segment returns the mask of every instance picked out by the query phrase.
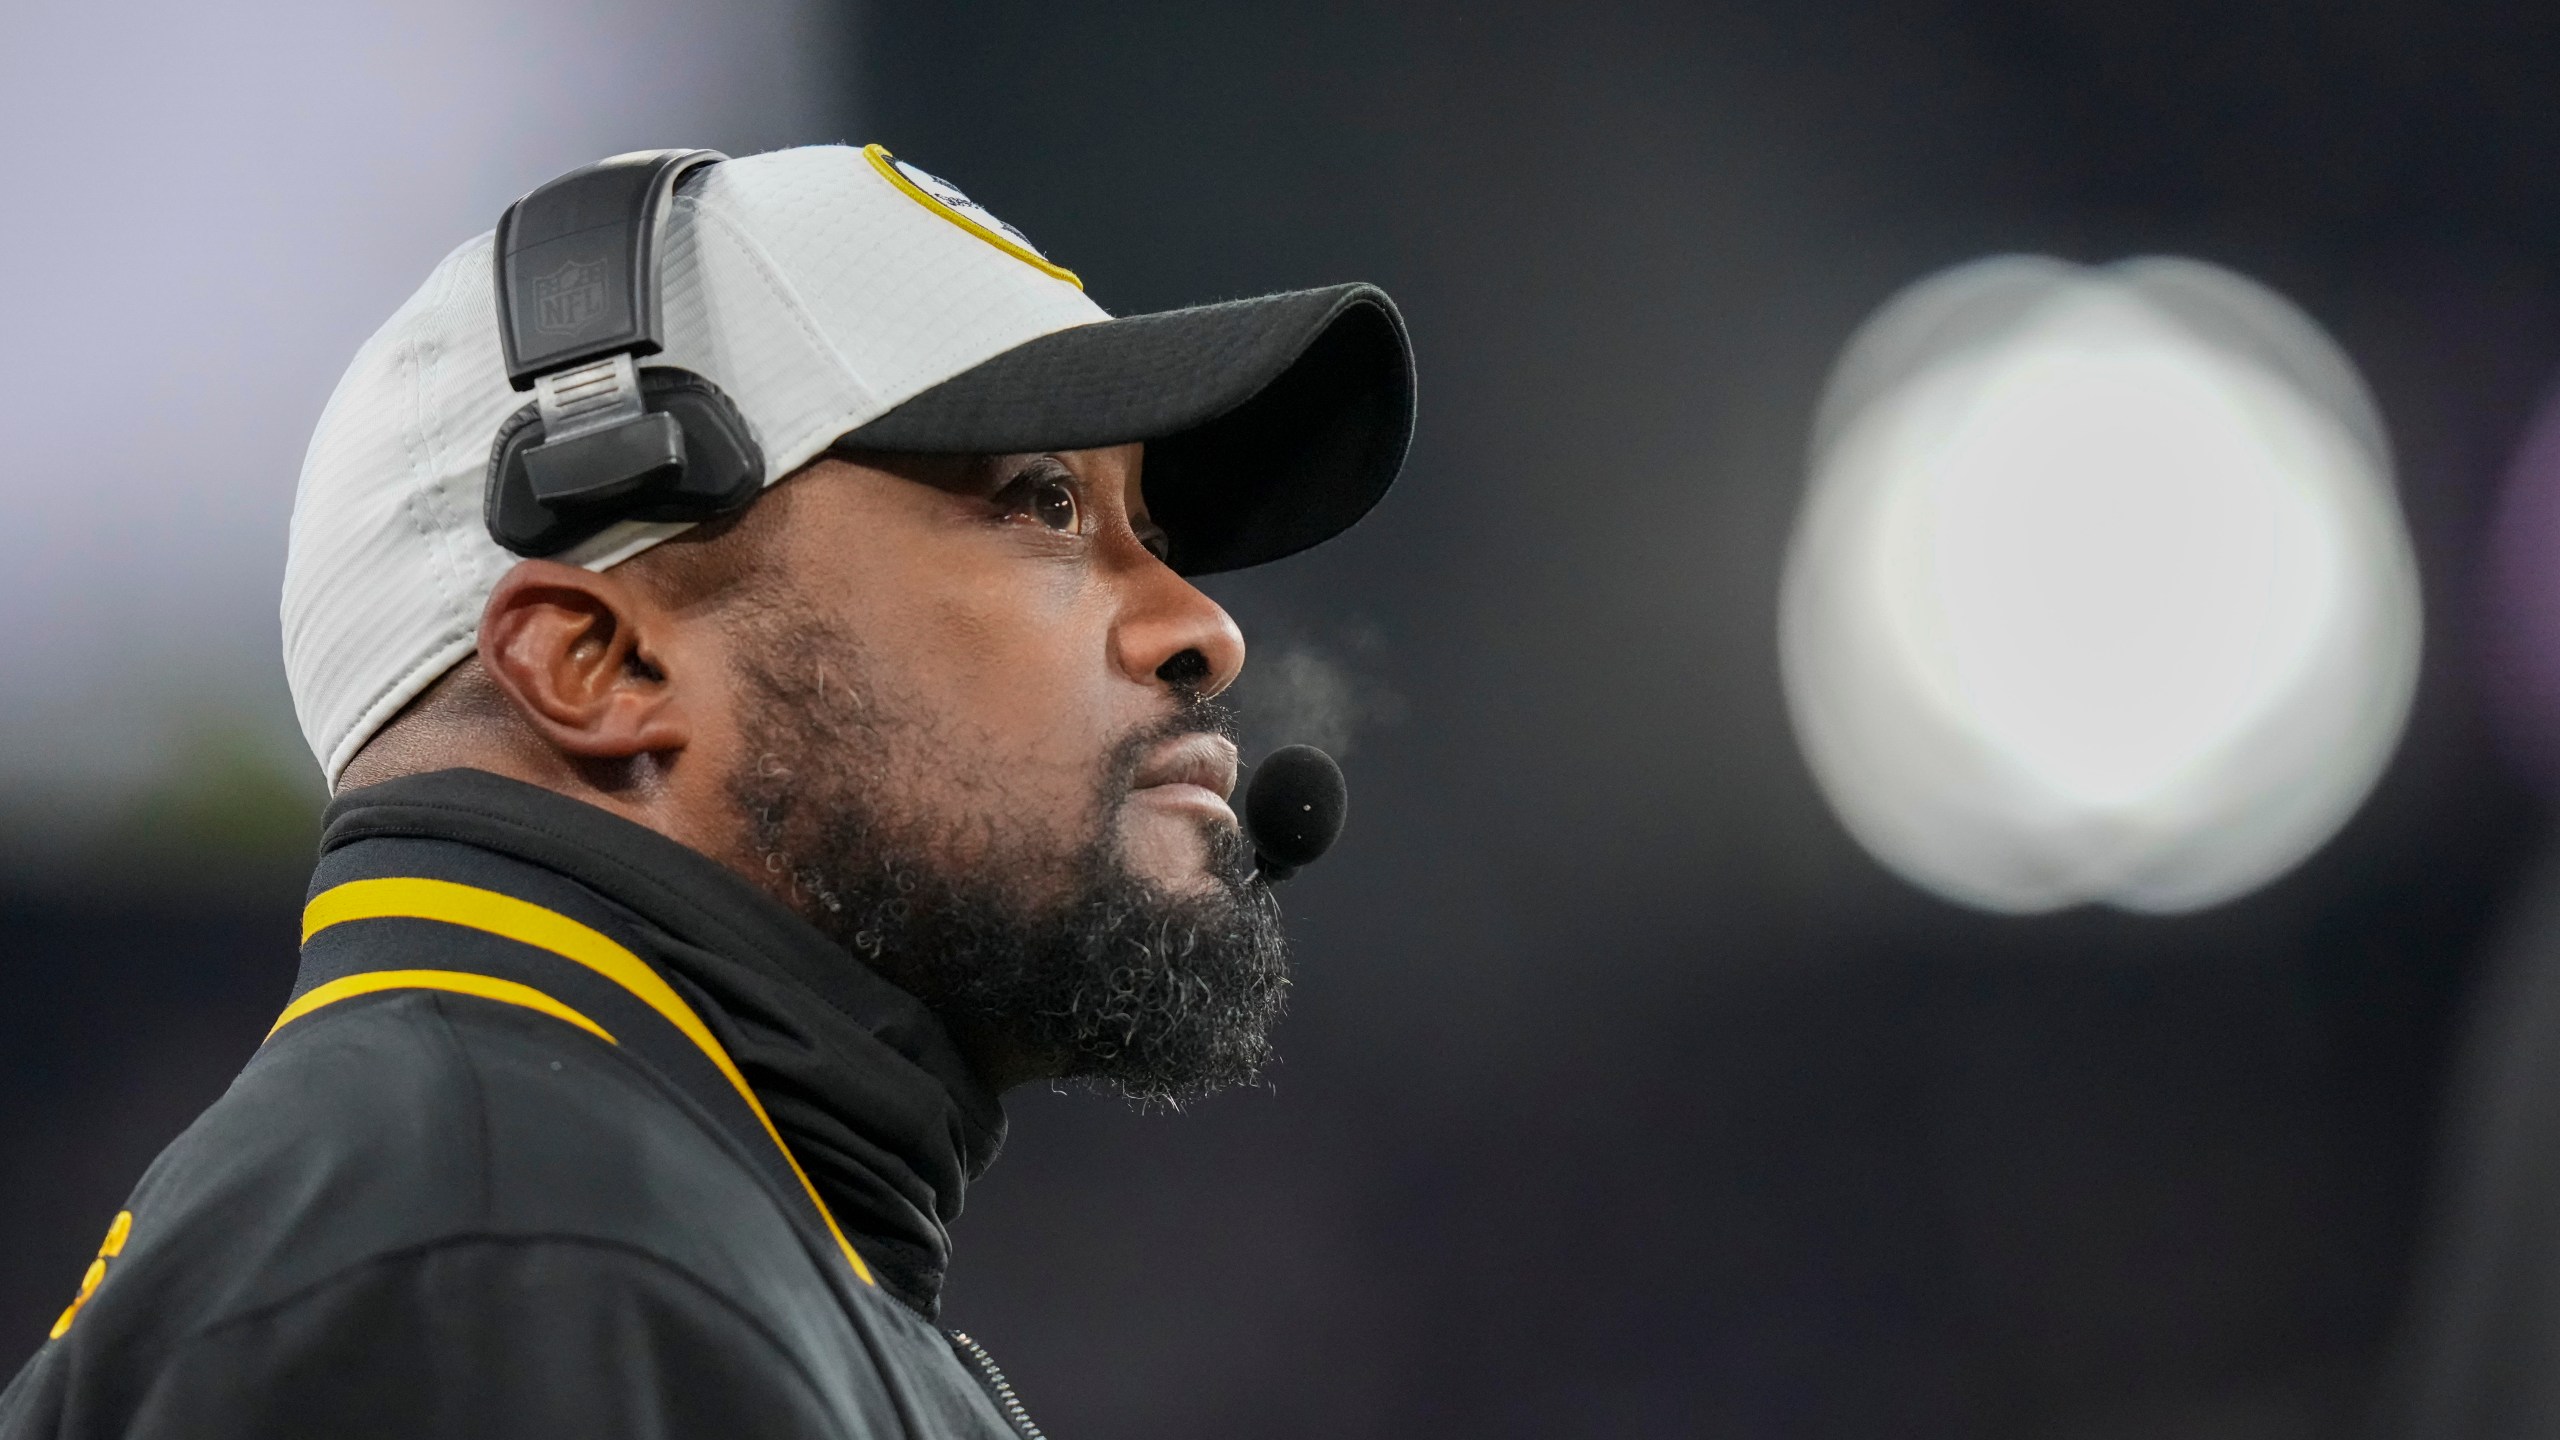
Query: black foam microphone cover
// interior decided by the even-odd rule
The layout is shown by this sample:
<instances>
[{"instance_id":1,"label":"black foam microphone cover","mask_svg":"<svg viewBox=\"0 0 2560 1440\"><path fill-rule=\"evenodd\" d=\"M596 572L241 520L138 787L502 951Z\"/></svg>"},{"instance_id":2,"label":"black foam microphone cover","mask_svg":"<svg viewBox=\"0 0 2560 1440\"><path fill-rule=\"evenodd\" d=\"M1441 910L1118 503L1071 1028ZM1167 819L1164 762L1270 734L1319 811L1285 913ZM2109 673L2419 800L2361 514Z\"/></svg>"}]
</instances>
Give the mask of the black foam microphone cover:
<instances>
[{"instance_id":1,"label":"black foam microphone cover","mask_svg":"<svg viewBox=\"0 0 2560 1440\"><path fill-rule=\"evenodd\" d=\"M1340 766L1322 750L1306 745L1290 745L1271 752L1255 770L1246 791L1243 822L1255 850L1260 874L1267 882L1278 883L1324 854L1340 835L1347 813L1347 787Z\"/></svg>"}]
</instances>

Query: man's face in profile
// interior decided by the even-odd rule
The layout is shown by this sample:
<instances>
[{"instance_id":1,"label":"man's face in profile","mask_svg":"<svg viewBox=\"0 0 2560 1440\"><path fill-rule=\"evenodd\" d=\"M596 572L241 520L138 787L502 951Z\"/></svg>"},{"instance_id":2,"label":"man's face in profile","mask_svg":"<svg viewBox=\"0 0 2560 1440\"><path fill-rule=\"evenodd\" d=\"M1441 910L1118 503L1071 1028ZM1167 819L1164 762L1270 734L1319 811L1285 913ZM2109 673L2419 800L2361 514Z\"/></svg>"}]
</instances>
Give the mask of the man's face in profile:
<instances>
[{"instance_id":1,"label":"man's face in profile","mask_svg":"<svg viewBox=\"0 0 2560 1440\"><path fill-rule=\"evenodd\" d=\"M743 865L840 943L933 1005L995 1084L1047 1075L1093 1079L1143 1098L1175 1099L1247 1080L1264 1064L1288 980L1277 916L1226 801L1237 771L1230 716L1214 701L1242 666L1243 640L1223 611L1165 565L1139 489L1139 446L1049 455L828 459L760 500L756 567L715 601L733 678L728 793L737 808Z\"/></svg>"}]
</instances>

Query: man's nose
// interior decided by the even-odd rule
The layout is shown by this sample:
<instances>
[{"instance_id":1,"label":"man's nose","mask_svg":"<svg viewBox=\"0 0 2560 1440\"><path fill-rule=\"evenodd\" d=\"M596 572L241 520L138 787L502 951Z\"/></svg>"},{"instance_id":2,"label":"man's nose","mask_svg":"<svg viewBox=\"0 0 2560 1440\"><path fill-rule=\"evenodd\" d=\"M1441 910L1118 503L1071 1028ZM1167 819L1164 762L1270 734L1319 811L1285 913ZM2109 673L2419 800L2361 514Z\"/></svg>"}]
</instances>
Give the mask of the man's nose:
<instances>
[{"instance_id":1,"label":"man's nose","mask_svg":"<svg viewBox=\"0 0 2560 1440\"><path fill-rule=\"evenodd\" d=\"M1127 676L1142 683L1182 687L1204 697L1217 695L1234 682L1245 659L1245 642L1239 627L1221 606L1151 555L1127 580L1134 588L1113 638L1116 662Z\"/></svg>"}]
</instances>

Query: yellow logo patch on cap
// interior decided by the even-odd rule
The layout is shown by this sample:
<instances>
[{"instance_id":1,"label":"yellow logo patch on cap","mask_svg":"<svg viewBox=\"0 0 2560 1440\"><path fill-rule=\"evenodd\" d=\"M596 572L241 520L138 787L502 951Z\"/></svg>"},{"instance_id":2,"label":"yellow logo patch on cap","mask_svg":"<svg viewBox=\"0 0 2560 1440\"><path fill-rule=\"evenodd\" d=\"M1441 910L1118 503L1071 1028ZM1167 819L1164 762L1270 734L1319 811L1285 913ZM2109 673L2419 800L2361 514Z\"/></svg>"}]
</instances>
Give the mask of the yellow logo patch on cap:
<instances>
[{"instance_id":1,"label":"yellow logo patch on cap","mask_svg":"<svg viewBox=\"0 0 2560 1440\"><path fill-rule=\"evenodd\" d=\"M1082 281L1075 273L1048 260L1022 233L991 213L950 182L892 156L881 144L865 145L864 155L880 174L907 195L960 228L1049 275L1083 289Z\"/></svg>"}]
</instances>

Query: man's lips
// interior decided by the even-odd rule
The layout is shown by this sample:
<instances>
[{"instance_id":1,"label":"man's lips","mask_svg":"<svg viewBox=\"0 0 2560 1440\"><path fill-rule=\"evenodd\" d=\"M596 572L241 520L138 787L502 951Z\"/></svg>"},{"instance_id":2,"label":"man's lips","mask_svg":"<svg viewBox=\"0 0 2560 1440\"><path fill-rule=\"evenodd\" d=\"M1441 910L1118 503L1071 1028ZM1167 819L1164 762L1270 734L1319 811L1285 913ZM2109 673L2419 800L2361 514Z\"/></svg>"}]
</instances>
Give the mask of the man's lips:
<instances>
[{"instance_id":1,"label":"man's lips","mask_svg":"<svg viewBox=\"0 0 2560 1440\"><path fill-rule=\"evenodd\" d=\"M1195 733L1174 738L1147 751L1132 780L1132 796L1214 813L1233 824L1234 816L1226 801L1238 779L1239 759L1235 743L1213 733Z\"/></svg>"}]
</instances>

